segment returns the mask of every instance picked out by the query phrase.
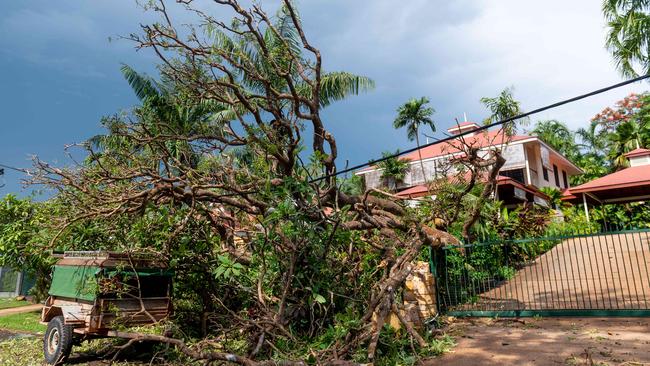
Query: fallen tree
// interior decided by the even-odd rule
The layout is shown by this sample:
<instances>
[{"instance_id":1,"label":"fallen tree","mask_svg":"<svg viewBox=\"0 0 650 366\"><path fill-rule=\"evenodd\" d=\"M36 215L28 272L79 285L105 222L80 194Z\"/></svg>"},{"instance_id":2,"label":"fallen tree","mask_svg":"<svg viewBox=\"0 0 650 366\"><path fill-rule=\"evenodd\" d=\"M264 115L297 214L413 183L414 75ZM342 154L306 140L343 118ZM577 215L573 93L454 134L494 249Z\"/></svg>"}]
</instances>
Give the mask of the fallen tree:
<instances>
[{"instance_id":1,"label":"fallen tree","mask_svg":"<svg viewBox=\"0 0 650 366\"><path fill-rule=\"evenodd\" d=\"M81 145L88 158L76 166L61 168L36 159L30 182L56 189L56 200L68 210L51 221L58 230L48 247L71 247L65 241L91 227L96 229L91 241L77 242L76 248L135 250L142 248L161 252L177 272L178 313L190 324L195 324L204 340L190 347L181 338L140 334L131 338L169 343L193 359L249 365L358 364L377 361L377 352L387 315L399 307L403 284L424 247L439 248L459 241L433 223L435 217L426 217L386 191L368 190L356 195L345 193L336 174L337 144L321 116L322 107L372 86L371 80L344 72L323 72L321 52L308 40L292 2L284 1L276 16L270 17L257 4L248 9L235 0L214 0L215 13L229 9L235 16L227 22L194 7L191 1L177 1L199 19L199 26L178 30L164 2L151 3L148 8L160 15L160 22L142 26L142 32L129 37L140 48L152 49L161 61L161 83L124 68L125 75L143 103L129 114L105 118L104 123L109 133ZM484 155L478 147L461 141L462 157L452 163L466 166L460 173L469 176L470 189L462 190L444 209L455 213L464 208L463 198L480 182L485 182L479 199L486 200L493 191L496 176L504 161L497 148ZM408 334L423 348L428 335L419 333L401 317ZM456 215L468 230L479 216L474 210L470 215ZM305 144L311 145L311 160L305 164ZM192 316L193 303L200 303L200 316Z\"/></svg>"}]
</instances>

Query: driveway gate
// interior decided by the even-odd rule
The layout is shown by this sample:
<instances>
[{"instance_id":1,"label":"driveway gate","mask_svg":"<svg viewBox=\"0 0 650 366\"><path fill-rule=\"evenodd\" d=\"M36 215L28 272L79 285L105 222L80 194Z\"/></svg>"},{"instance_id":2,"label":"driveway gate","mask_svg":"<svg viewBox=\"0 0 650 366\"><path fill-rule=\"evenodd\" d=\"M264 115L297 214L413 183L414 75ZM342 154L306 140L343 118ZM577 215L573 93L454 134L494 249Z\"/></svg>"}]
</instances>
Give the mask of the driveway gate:
<instances>
[{"instance_id":1,"label":"driveway gate","mask_svg":"<svg viewBox=\"0 0 650 366\"><path fill-rule=\"evenodd\" d=\"M650 230L629 230L596 234L586 233L520 240L495 240L469 245L449 246L432 254L431 267L435 275L439 310L454 316L650 316Z\"/></svg>"}]
</instances>

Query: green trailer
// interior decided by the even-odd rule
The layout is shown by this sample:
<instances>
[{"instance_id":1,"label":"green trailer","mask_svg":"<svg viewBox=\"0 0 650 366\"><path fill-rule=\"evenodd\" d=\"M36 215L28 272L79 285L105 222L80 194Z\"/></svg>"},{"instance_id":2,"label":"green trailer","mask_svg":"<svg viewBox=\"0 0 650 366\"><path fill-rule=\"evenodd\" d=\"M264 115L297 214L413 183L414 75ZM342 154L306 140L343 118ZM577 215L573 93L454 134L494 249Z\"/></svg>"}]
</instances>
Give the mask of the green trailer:
<instances>
[{"instance_id":1,"label":"green trailer","mask_svg":"<svg viewBox=\"0 0 650 366\"><path fill-rule=\"evenodd\" d=\"M99 337L112 337L117 335L116 329L132 326L154 324L169 316L171 312L171 272L163 261L150 255L97 251L91 252L64 252L54 267L49 296L42 311L41 322L48 325L44 338L44 354L46 363L53 365L65 363L73 345L87 339Z\"/></svg>"}]
</instances>

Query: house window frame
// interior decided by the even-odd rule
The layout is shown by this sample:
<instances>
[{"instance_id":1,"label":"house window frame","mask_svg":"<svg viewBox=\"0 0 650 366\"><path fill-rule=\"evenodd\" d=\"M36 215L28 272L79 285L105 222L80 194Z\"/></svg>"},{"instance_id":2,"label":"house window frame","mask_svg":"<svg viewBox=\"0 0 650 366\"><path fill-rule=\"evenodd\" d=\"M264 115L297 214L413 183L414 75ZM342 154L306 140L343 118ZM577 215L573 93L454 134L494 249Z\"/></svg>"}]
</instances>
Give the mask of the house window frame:
<instances>
[{"instance_id":1,"label":"house window frame","mask_svg":"<svg viewBox=\"0 0 650 366\"><path fill-rule=\"evenodd\" d=\"M502 170L498 173L501 175L507 177L516 181L522 184L526 184L525 181L525 168L517 168L513 169Z\"/></svg>"},{"instance_id":2,"label":"house window frame","mask_svg":"<svg viewBox=\"0 0 650 366\"><path fill-rule=\"evenodd\" d=\"M556 164L553 164L553 170L555 183L557 187L561 187L560 183L559 172L558 168Z\"/></svg>"},{"instance_id":3,"label":"house window frame","mask_svg":"<svg viewBox=\"0 0 650 366\"><path fill-rule=\"evenodd\" d=\"M562 174L564 186L564 188L569 188L568 179L568 178L567 174L565 170L562 170Z\"/></svg>"}]
</instances>

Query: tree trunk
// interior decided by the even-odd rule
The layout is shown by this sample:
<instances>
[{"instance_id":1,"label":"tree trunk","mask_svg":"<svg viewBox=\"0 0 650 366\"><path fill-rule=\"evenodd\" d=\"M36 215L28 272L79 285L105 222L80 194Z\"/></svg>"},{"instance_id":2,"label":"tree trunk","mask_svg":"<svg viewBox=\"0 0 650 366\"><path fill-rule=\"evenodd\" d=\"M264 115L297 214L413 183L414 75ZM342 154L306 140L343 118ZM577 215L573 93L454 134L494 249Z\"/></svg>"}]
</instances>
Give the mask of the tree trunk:
<instances>
[{"instance_id":1,"label":"tree trunk","mask_svg":"<svg viewBox=\"0 0 650 366\"><path fill-rule=\"evenodd\" d=\"M424 167L423 163L422 158L419 141L419 131L420 130L416 129L416 143L418 150L418 155L420 163L420 166L422 171L424 184L428 184Z\"/></svg>"}]
</instances>

